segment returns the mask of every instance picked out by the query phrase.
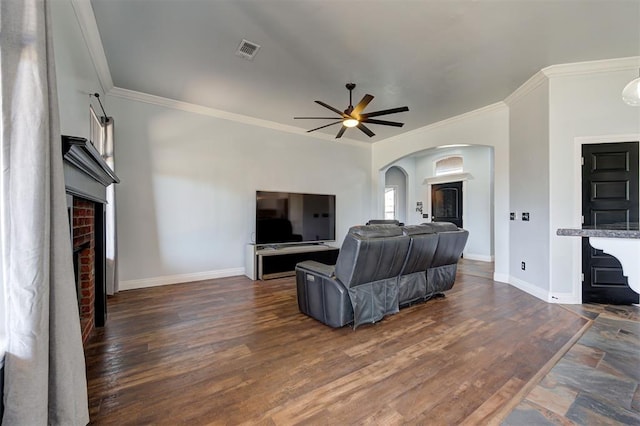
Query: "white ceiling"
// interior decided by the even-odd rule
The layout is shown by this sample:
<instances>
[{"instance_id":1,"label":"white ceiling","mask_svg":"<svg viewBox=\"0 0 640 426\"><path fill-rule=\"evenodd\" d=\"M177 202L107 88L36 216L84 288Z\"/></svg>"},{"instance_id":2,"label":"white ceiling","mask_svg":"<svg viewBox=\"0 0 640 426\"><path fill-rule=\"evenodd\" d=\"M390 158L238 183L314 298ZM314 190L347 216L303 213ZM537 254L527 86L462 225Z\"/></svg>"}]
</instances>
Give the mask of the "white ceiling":
<instances>
[{"instance_id":1,"label":"white ceiling","mask_svg":"<svg viewBox=\"0 0 640 426\"><path fill-rule=\"evenodd\" d=\"M354 140L374 142L502 100L538 71L550 65L640 55L640 0L504 0L500 1L332 0L91 0L114 86L306 129L331 121L293 120L294 116L332 116L331 112L312 102L319 99L342 110L348 106L347 82L355 82L354 105L366 92L376 96L365 112L407 105L411 111L378 118L406 122L403 128L369 125L377 135L370 139L355 128L344 135ZM243 38L262 46L251 62L234 54ZM339 129L338 124L322 131L334 135Z\"/></svg>"}]
</instances>

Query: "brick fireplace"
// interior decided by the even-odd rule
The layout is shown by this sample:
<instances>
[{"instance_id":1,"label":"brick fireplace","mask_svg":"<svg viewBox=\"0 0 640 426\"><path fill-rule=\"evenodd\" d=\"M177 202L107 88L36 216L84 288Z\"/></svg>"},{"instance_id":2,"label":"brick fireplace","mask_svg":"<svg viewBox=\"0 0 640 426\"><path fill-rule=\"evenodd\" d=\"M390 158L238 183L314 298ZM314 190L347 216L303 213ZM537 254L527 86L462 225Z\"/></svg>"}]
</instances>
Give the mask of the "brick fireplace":
<instances>
[{"instance_id":1,"label":"brick fireplace","mask_svg":"<svg viewBox=\"0 0 640 426\"><path fill-rule=\"evenodd\" d=\"M95 327L104 327L107 317L105 223L106 186L120 181L102 158L91 142L82 138L63 136L63 149L65 181L76 285L76 289L83 343L87 342Z\"/></svg>"},{"instance_id":2,"label":"brick fireplace","mask_svg":"<svg viewBox=\"0 0 640 426\"><path fill-rule=\"evenodd\" d=\"M95 213L94 202L77 197L73 197L72 220L73 254L76 285L83 343L87 341L95 326L96 277L95 272Z\"/></svg>"}]
</instances>

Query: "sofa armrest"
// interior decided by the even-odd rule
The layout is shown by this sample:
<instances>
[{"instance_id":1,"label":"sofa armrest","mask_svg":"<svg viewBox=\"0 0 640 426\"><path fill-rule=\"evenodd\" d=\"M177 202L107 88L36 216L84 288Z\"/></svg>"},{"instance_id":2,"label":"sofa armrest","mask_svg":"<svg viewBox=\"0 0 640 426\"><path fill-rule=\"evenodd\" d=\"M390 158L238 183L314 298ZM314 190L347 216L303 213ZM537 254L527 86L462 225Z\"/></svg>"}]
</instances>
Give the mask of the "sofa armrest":
<instances>
[{"instance_id":1,"label":"sofa armrest","mask_svg":"<svg viewBox=\"0 0 640 426\"><path fill-rule=\"evenodd\" d=\"M329 278L334 277L335 273L335 265L327 265L319 262L313 261L304 261L296 264L296 270L300 269L311 273Z\"/></svg>"},{"instance_id":2,"label":"sofa armrest","mask_svg":"<svg viewBox=\"0 0 640 426\"><path fill-rule=\"evenodd\" d=\"M338 328L353 322L353 310L348 291L335 277L327 276L333 272L333 266L311 261L300 262L296 267L296 283L298 307L301 312L327 325Z\"/></svg>"}]
</instances>

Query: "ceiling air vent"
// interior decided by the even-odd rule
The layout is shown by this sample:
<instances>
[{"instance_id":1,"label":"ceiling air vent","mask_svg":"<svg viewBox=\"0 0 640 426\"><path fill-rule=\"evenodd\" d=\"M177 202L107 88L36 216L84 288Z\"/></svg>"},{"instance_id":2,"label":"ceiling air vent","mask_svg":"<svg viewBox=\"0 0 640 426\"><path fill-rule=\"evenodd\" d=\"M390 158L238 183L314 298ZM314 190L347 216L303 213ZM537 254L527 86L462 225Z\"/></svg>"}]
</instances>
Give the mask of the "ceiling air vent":
<instances>
[{"instance_id":1,"label":"ceiling air vent","mask_svg":"<svg viewBox=\"0 0 640 426\"><path fill-rule=\"evenodd\" d=\"M255 56L260 47L261 46L257 44L244 39L243 39L238 48L236 52L236 55L244 58L250 60L252 60Z\"/></svg>"}]
</instances>

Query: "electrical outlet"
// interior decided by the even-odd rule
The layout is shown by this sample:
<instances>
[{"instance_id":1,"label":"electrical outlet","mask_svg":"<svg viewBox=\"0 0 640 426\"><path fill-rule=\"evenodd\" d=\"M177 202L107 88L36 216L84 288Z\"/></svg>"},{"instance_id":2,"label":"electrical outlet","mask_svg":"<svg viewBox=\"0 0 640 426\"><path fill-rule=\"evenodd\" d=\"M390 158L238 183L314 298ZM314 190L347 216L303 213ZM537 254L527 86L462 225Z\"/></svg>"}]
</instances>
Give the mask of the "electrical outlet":
<instances>
[{"instance_id":1,"label":"electrical outlet","mask_svg":"<svg viewBox=\"0 0 640 426\"><path fill-rule=\"evenodd\" d=\"M510 220L513 221L515 220L516 214L515 212L510 212Z\"/></svg>"},{"instance_id":2,"label":"electrical outlet","mask_svg":"<svg viewBox=\"0 0 640 426\"><path fill-rule=\"evenodd\" d=\"M523 260L521 263L521 268L522 270L526 270L526 264Z\"/></svg>"},{"instance_id":3,"label":"electrical outlet","mask_svg":"<svg viewBox=\"0 0 640 426\"><path fill-rule=\"evenodd\" d=\"M427 214L423 214L422 217L426 219L430 216Z\"/></svg>"},{"instance_id":4,"label":"electrical outlet","mask_svg":"<svg viewBox=\"0 0 640 426\"><path fill-rule=\"evenodd\" d=\"M522 215L522 221L528 221L530 220L529 215L529 213L527 212L523 212Z\"/></svg>"}]
</instances>

